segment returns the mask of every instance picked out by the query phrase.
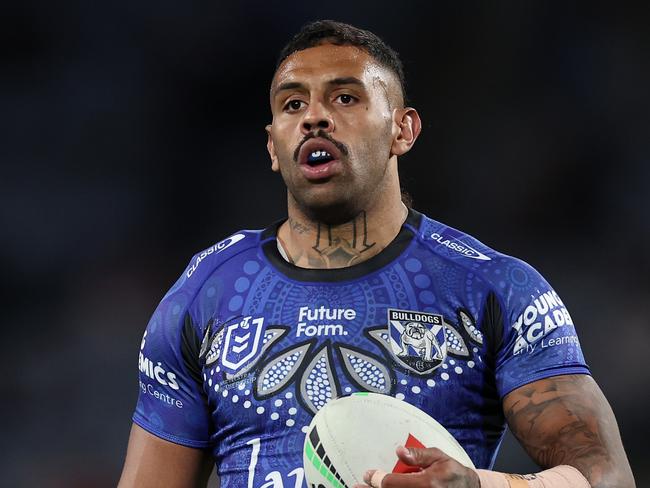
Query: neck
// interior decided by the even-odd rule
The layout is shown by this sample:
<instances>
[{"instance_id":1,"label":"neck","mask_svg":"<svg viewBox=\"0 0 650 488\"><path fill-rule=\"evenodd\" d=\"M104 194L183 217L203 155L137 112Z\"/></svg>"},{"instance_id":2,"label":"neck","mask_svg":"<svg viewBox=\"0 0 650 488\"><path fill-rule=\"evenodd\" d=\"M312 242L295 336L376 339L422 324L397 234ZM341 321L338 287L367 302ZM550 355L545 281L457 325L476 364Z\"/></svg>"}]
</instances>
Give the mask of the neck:
<instances>
[{"instance_id":1,"label":"neck","mask_svg":"<svg viewBox=\"0 0 650 488\"><path fill-rule=\"evenodd\" d=\"M298 267L317 269L327 269L348 267L362 262L381 252L397 235L408 214L408 210L401 202L396 205L382 205L362 210L351 220L338 225L333 225L310 219L297 206L289 205L289 219L278 229L278 239L290 262Z\"/></svg>"}]
</instances>

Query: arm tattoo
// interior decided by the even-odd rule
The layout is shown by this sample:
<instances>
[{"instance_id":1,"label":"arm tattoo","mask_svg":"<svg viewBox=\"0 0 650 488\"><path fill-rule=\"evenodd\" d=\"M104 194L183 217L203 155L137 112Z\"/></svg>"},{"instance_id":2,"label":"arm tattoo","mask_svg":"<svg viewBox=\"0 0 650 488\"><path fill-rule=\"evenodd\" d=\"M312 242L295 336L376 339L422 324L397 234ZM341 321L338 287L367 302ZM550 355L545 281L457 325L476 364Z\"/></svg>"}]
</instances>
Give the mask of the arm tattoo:
<instances>
[{"instance_id":1,"label":"arm tattoo","mask_svg":"<svg viewBox=\"0 0 650 488\"><path fill-rule=\"evenodd\" d=\"M572 465L582 472L594 487L617 486L609 484L616 476L618 468L627 464L622 446L618 449L616 442L618 431L606 400L591 378L581 375L565 375L537 381L514 390L504 400L504 412L513 433L534 461L544 468L565 464Z\"/></svg>"}]
</instances>

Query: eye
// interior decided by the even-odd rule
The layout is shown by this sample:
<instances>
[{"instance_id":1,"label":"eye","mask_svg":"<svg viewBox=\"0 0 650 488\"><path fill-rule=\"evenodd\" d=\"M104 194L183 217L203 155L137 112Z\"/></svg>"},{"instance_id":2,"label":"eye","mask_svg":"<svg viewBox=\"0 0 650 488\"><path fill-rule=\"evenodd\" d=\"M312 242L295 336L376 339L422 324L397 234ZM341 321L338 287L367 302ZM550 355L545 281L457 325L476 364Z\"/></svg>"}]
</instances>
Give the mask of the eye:
<instances>
[{"instance_id":1,"label":"eye","mask_svg":"<svg viewBox=\"0 0 650 488\"><path fill-rule=\"evenodd\" d=\"M296 99L294 99L287 102L284 107L284 110L290 112L294 112L301 109L304 103L303 101Z\"/></svg>"},{"instance_id":2,"label":"eye","mask_svg":"<svg viewBox=\"0 0 650 488\"><path fill-rule=\"evenodd\" d=\"M353 96L348 94L341 94L336 98L341 104L345 105L349 105L357 101L356 97Z\"/></svg>"}]
</instances>

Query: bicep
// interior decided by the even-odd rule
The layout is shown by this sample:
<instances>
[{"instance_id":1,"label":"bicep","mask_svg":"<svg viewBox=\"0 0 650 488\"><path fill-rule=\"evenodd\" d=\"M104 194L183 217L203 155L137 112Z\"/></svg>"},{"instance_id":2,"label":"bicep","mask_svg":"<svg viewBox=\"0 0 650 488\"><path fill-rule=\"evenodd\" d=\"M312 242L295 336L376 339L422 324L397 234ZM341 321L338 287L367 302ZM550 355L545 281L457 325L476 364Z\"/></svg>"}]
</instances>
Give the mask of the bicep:
<instances>
[{"instance_id":1,"label":"bicep","mask_svg":"<svg viewBox=\"0 0 650 488\"><path fill-rule=\"evenodd\" d=\"M562 375L539 380L515 389L506 396L503 403L505 416L513 433L534 461L544 469L566 463L579 469L594 487L607 486L633 486L634 482L622 444L614 415L606 399L595 381L589 375Z\"/></svg>"},{"instance_id":2,"label":"bicep","mask_svg":"<svg viewBox=\"0 0 650 488\"><path fill-rule=\"evenodd\" d=\"M208 451L182 446L162 439L151 434L137 425L133 423L129 440L126 459L119 484L119 488L140 487L157 487L184 488L205 487L213 467L213 463Z\"/></svg>"}]
</instances>

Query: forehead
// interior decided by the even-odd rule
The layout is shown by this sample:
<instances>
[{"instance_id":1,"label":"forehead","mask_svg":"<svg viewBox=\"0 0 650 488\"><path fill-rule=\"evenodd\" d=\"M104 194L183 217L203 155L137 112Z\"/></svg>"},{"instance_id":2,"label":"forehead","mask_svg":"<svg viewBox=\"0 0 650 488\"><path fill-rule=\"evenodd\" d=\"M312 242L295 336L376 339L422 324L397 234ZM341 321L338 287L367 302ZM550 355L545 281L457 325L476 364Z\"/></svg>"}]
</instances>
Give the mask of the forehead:
<instances>
[{"instance_id":1,"label":"forehead","mask_svg":"<svg viewBox=\"0 0 650 488\"><path fill-rule=\"evenodd\" d=\"M331 44L325 44L295 52L286 58L278 68L274 76L271 87L272 94L275 87L282 83L292 82L311 83L325 82L333 78L346 77L355 77L368 85L373 85L379 82L386 88L391 78L391 72L380 64L365 51L355 46L339 46Z\"/></svg>"}]
</instances>

